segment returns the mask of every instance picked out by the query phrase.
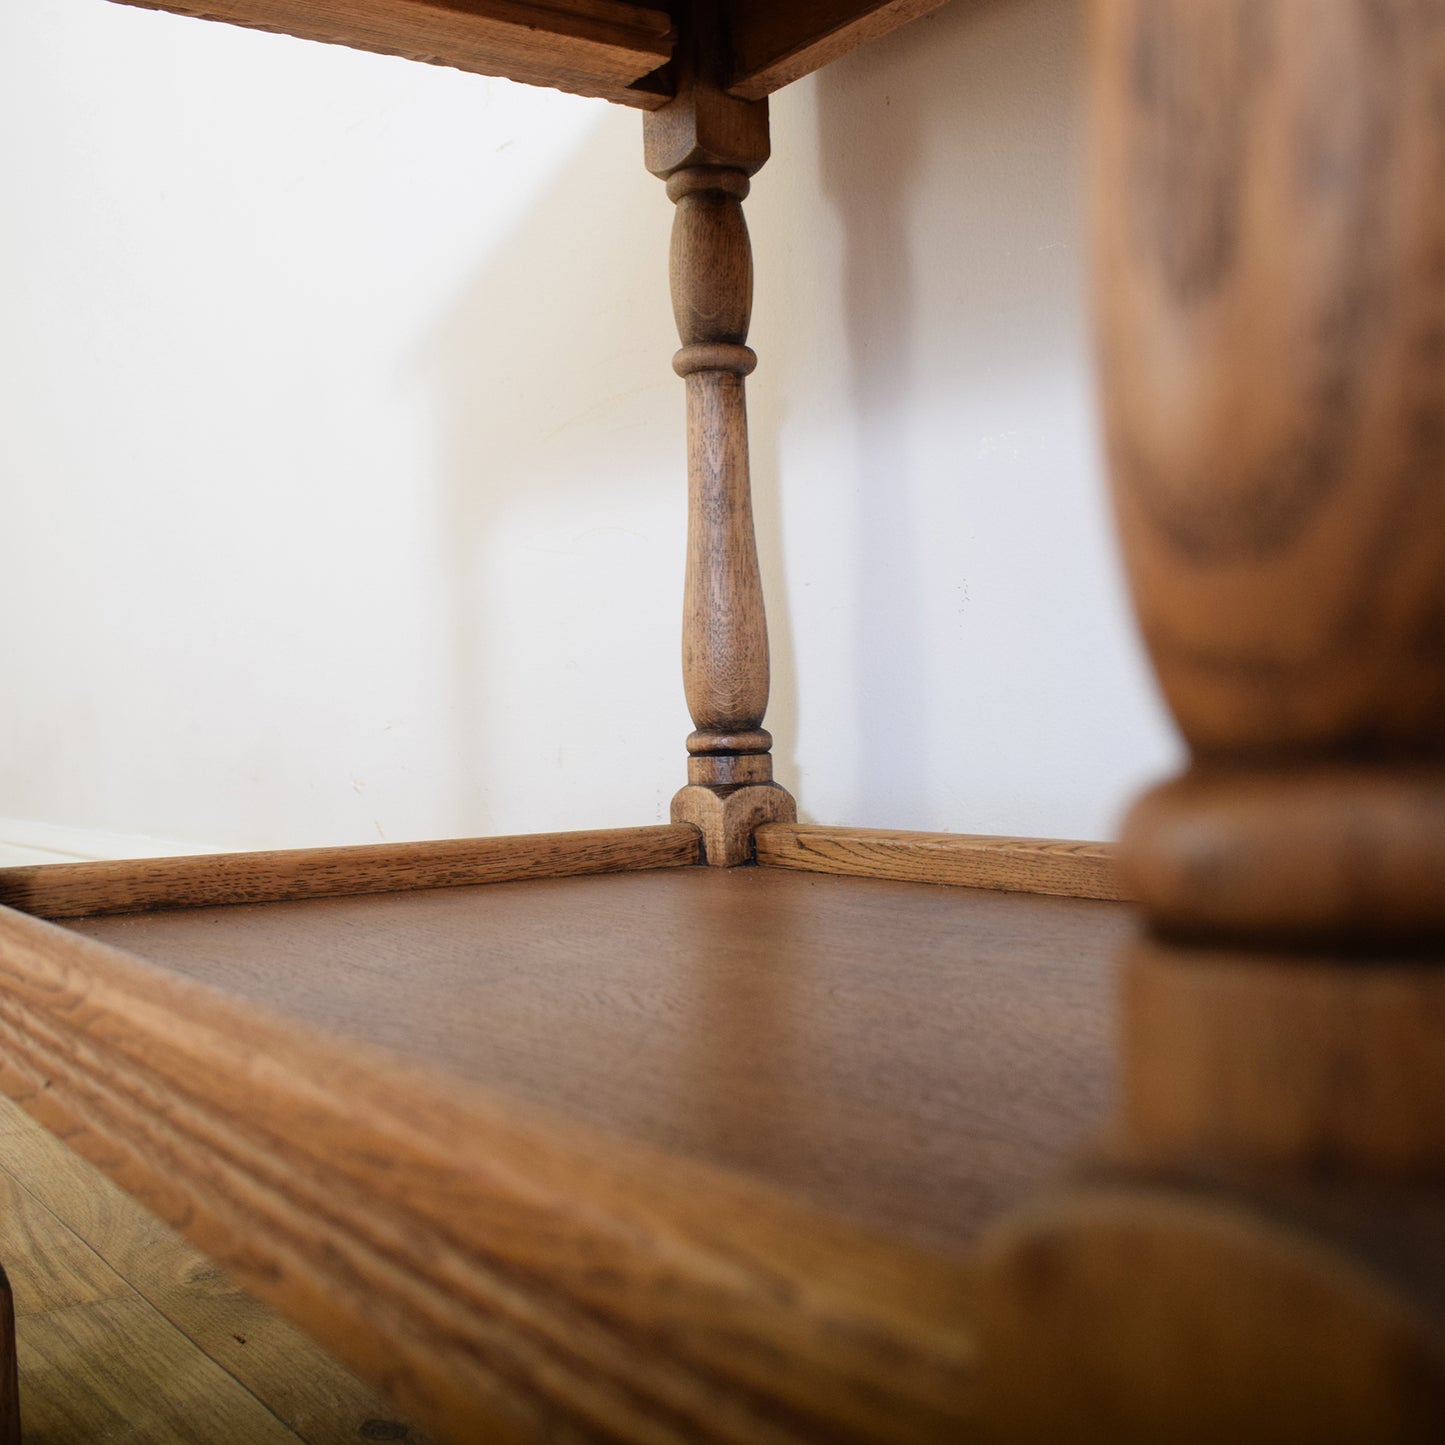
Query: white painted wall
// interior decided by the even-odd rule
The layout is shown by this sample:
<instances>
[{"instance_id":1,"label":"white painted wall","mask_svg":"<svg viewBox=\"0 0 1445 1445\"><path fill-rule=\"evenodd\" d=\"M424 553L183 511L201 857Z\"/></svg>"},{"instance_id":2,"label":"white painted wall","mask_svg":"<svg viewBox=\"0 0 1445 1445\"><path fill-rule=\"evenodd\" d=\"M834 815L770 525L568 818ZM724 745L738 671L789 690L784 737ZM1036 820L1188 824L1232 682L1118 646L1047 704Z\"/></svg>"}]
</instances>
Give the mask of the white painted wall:
<instances>
[{"instance_id":1,"label":"white painted wall","mask_svg":"<svg viewBox=\"0 0 1445 1445\"><path fill-rule=\"evenodd\" d=\"M142 834L193 846L260 847L639 823L660 819L683 774L684 711L677 663L683 532L682 401L664 273L671 205L641 166L638 115L551 92L87 0L32 0L0 10L0 676L0 814L48 837ZM1081 15L1068 0L963 0L773 99L775 154L748 203L758 261L753 428L756 501L773 636L778 771L810 819L915 828L1106 837L1130 791L1172 766L1176 748L1140 661L1110 549L1091 403L1080 271Z\"/></svg>"}]
</instances>

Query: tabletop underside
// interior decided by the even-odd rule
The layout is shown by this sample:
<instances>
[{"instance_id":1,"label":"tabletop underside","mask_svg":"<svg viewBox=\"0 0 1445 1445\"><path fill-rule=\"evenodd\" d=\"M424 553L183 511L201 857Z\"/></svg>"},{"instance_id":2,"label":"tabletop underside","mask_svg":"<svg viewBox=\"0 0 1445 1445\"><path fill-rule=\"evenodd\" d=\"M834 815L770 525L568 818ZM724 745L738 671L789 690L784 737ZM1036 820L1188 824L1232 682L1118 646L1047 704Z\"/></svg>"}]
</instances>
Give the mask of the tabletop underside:
<instances>
[{"instance_id":1,"label":"tabletop underside","mask_svg":"<svg viewBox=\"0 0 1445 1445\"><path fill-rule=\"evenodd\" d=\"M680 7L664 0L355 0L119 0L125 3L424 61L648 109L659 107L673 93L670 66L677 31L672 16ZM731 57L729 94L756 100L903 24L939 7L945 0L730 0L726 7Z\"/></svg>"}]
</instances>

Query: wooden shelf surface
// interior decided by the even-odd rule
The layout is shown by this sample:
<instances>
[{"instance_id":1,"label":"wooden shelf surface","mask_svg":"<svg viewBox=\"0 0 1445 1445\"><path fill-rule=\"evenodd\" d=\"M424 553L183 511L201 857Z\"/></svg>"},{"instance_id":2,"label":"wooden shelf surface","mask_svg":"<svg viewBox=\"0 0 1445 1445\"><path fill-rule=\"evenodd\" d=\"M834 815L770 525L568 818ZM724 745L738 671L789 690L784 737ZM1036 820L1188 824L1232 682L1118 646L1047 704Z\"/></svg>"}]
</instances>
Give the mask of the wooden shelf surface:
<instances>
[{"instance_id":1,"label":"wooden shelf surface","mask_svg":"<svg viewBox=\"0 0 1445 1445\"><path fill-rule=\"evenodd\" d=\"M1118 909L1055 899L874 881L849 882L766 869L686 869L73 921L68 927L318 1029L378 1045L431 1068L671 1151L741 1171L868 1226L941 1250L965 1245L978 1226L1040 1184L1107 1108L1109 966L1125 922Z\"/></svg>"},{"instance_id":2,"label":"wooden shelf surface","mask_svg":"<svg viewBox=\"0 0 1445 1445\"><path fill-rule=\"evenodd\" d=\"M649 77L670 60L674 36L666 6L658 0L443 0L119 0L125 4L211 20L491 75L643 108L656 108L667 95Z\"/></svg>"},{"instance_id":3,"label":"wooden shelf surface","mask_svg":"<svg viewBox=\"0 0 1445 1445\"><path fill-rule=\"evenodd\" d=\"M1111 965L1130 923L1117 903L762 869L673 869L43 922L0 909L0 1086L446 1437L529 1438L546 1429L663 1440L948 1439L970 1412L970 1248L979 1229L1062 1167L1108 1114Z\"/></svg>"}]
</instances>

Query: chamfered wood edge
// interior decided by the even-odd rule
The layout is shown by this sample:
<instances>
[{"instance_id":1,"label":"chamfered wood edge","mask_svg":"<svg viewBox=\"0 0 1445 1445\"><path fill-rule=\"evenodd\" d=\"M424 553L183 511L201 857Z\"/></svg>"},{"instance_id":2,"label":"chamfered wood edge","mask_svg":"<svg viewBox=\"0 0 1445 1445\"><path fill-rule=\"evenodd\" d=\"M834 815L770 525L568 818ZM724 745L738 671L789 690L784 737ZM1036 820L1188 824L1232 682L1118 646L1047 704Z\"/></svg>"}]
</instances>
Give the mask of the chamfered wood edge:
<instances>
[{"instance_id":1,"label":"chamfered wood edge","mask_svg":"<svg viewBox=\"0 0 1445 1445\"><path fill-rule=\"evenodd\" d=\"M313 1031L50 924L0 908L0 1088L261 1294L450 1439L531 1439L546 1431L661 1441L914 1440L954 1439L971 1409L971 1266L892 1243L715 1167L680 1159L412 1065L383 1051Z\"/></svg>"},{"instance_id":2,"label":"chamfered wood edge","mask_svg":"<svg viewBox=\"0 0 1445 1445\"><path fill-rule=\"evenodd\" d=\"M727 93L742 99L757 100L901 26L938 8L947 0L805 0L802 4L780 5L774 0L735 0L729 11L734 66Z\"/></svg>"},{"instance_id":3,"label":"chamfered wood edge","mask_svg":"<svg viewBox=\"0 0 1445 1445\"><path fill-rule=\"evenodd\" d=\"M43 918L72 918L153 910L286 901L685 866L700 861L700 834L691 825L671 825L393 844L24 866L0 869L0 904Z\"/></svg>"},{"instance_id":4,"label":"chamfered wood edge","mask_svg":"<svg viewBox=\"0 0 1445 1445\"><path fill-rule=\"evenodd\" d=\"M761 825L753 836L759 865L832 874L1116 901L1128 899L1117 874L1113 846L1099 842L897 831L780 823Z\"/></svg>"},{"instance_id":5,"label":"chamfered wood edge","mask_svg":"<svg viewBox=\"0 0 1445 1445\"><path fill-rule=\"evenodd\" d=\"M614 0L551 0L543 5L524 0L313 0L115 0L123 4L435 64L652 110L669 98L658 74L671 58L672 30L666 13Z\"/></svg>"}]
</instances>

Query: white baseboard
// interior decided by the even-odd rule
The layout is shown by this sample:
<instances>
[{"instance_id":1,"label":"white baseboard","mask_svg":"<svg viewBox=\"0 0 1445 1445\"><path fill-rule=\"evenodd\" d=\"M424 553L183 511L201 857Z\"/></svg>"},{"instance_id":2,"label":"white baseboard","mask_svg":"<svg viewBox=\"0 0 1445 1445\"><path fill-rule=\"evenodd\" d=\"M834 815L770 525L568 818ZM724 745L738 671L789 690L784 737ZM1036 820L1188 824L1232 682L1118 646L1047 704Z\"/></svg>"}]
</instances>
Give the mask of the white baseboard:
<instances>
[{"instance_id":1,"label":"white baseboard","mask_svg":"<svg viewBox=\"0 0 1445 1445\"><path fill-rule=\"evenodd\" d=\"M46 823L33 820L0 817L0 866L128 858L157 857L228 851L204 844L156 838L148 835L118 833Z\"/></svg>"}]
</instances>

